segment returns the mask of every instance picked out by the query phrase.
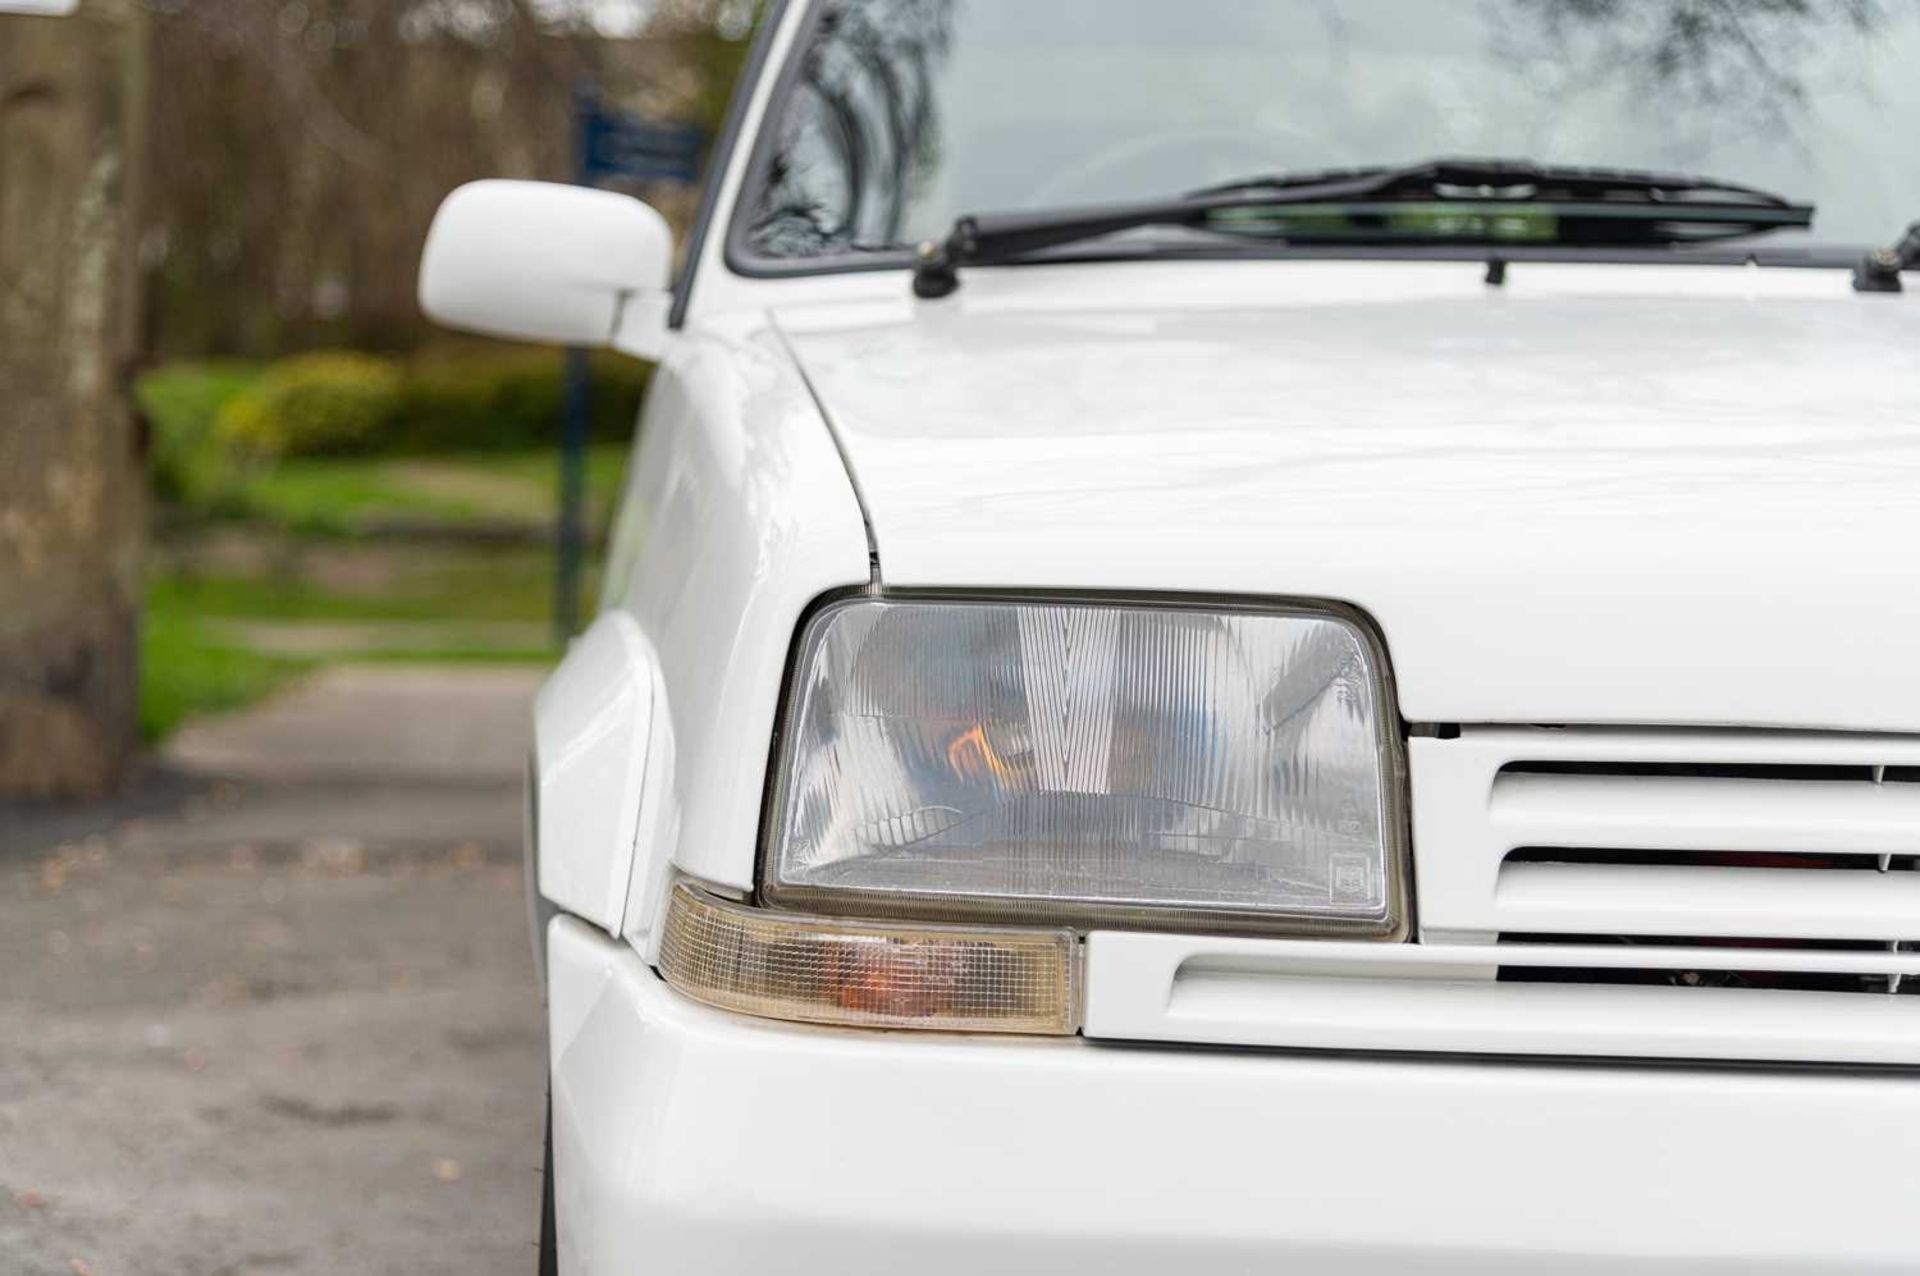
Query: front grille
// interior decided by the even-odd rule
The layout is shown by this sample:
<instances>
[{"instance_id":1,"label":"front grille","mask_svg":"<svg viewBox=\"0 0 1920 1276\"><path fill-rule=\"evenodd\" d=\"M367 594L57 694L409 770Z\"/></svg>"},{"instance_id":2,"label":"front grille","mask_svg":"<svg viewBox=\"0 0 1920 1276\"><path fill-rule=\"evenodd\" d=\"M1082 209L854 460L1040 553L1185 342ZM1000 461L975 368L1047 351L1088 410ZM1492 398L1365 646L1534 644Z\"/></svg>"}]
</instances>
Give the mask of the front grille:
<instances>
[{"instance_id":1,"label":"front grille","mask_svg":"<svg viewBox=\"0 0 1920 1276\"><path fill-rule=\"evenodd\" d=\"M1711 992L1700 1003L1746 1032L1767 1018L1840 998L1898 998L1900 1031L1913 1031L1913 1062L1920 1058L1920 928L1920 738L1743 732L1637 731L1618 729L1491 728L1465 730L1455 739L1413 741L1415 872L1423 943L1466 945L1488 954L1488 969L1500 983ZM1802 1041L1792 1057L1819 1057Z\"/></svg>"}]
</instances>

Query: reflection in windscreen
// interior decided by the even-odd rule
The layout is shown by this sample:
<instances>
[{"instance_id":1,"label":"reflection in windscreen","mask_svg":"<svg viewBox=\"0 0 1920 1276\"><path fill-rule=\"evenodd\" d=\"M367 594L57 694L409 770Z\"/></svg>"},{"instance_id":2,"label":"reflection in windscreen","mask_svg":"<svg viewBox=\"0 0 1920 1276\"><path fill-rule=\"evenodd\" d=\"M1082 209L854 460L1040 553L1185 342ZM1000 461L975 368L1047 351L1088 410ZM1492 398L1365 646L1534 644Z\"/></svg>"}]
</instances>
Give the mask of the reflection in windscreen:
<instances>
[{"instance_id":1,"label":"reflection in windscreen","mask_svg":"<svg viewBox=\"0 0 1920 1276\"><path fill-rule=\"evenodd\" d=\"M1700 172L1819 203L1813 241L1829 244L1883 243L1920 213L1920 0L1106 0L826 0L793 89L779 106L776 153L750 206L749 245L761 255L789 257L887 249L943 234L960 213L1046 208L1171 195L1234 178L1290 169L1406 162L1448 155L1525 157L1544 162Z\"/></svg>"}]
</instances>

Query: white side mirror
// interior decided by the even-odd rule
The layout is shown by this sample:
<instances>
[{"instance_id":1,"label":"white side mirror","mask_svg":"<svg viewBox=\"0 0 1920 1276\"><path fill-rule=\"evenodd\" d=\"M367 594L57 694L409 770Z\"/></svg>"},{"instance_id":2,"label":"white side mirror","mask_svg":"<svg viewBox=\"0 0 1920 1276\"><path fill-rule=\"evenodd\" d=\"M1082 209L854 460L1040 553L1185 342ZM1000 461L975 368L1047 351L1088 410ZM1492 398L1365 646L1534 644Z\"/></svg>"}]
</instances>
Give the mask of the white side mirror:
<instances>
[{"instance_id":1,"label":"white side mirror","mask_svg":"<svg viewBox=\"0 0 1920 1276\"><path fill-rule=\"evenodd\" d=\"M441 205L426 240L419 282L420 304L427 315L443 325L498 337L588 347L610 346L646 359L658 357L665 342L672 250L670 229L661 214L636 199L610 192L539 182L492 180L462 185Z\"/></svg>"}]
</instances>

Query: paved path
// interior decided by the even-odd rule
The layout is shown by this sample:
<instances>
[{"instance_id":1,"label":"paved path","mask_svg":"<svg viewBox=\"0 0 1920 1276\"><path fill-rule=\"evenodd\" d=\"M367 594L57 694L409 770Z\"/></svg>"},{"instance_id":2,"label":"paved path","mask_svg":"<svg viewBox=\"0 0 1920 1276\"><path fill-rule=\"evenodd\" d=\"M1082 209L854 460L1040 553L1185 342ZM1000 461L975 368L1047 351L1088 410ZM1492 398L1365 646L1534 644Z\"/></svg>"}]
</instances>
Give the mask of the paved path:
<instances>
[{"instance_id":1,"label":"paved path","mask_svg":"<svg viewBox=\"0 0 1920 1276\"><path fill-rule=\"evenodd\" d=\"M517 785L525 764L530 703L544 672L530 667L401 666L333 667L258 710L184 728L171 740L166 756L175 765L201 773L261 779L456 782Z\"/></svg>"},{"instance_id":2,"label":"paved path","mask_svg":"<svg viewBox=\"0 0 1920 1276\"><path fill-rule=\"evenodd\" d=\"M461 621L453 622L368 621L323 623L305 620L218 620L209 622L221 636L250 650L289 657L341 660L393 659L396 655L429 659L433 654L456 650L503 661L514 659L516 653L545 651L551 640L551 627L545 623Z\"/></svg>"},{"instance_id":3,"label":"paved path","mask_svg":"<svg viewBox=\"0 0 1920 1276\"><path fill-rule=\"evenodd\" d=\"M189 729L123 799L109 806L0 810L0 1274L91 1276L279 1276L284 1273L531 1273L537 1213L542 1034L520 886L518 785L535 670L340 669L321 674L265 707Z\"/></svg>"}]
</instances>

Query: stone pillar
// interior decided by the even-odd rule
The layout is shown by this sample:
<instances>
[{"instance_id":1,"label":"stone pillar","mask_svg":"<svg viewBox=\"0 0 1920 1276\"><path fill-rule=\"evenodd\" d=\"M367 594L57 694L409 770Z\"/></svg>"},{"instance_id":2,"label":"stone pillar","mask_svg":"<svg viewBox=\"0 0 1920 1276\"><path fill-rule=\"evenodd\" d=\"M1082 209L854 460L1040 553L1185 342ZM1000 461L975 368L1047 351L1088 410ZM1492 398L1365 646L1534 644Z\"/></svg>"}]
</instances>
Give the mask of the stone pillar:
<instances>
[{"instance_id":1,"label":"stone pillar","mask_svg":"<svg viewBox=\"0 0 1920 1276\"><path fill-rule=\"evenodd\" d=\"M146 94L146 21L144 0L82 0L77 13L67 17L0 15L0 798L100 794L116 785L137 750L137 643L144 516L144 450L130 402L129 379L138 343L137 192Z\"/></svg>"}]
</instances>

